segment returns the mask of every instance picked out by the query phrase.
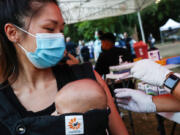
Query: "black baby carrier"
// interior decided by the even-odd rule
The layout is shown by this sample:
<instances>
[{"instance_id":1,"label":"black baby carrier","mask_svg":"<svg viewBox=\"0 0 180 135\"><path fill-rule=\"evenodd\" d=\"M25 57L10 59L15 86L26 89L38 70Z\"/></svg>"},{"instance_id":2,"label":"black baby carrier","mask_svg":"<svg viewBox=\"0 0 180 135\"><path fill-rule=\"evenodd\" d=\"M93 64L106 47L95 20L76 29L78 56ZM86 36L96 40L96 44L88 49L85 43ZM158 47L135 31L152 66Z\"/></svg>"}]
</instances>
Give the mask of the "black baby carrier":
<instances>
[{"instance_id":1,"label":"black baby carrier","mask_svg":"<svg viewBox=\"0 0 180 135\"><path fill-rule=\"evenodd\" d=\"M52 116L48 115L28 117L22 117L22 116L14 106L13 106L4 93L10 86L7 86L0 91L0 123L2 123L9 131L11 135L78 135L106 135L106 130L108 127L108 116L110 112L110 110L109 109L99 110L92 110L85 113L71 113L63 114L59 116ZM84 64L82 65L78 65L70 67L66 65L58 66L54 67L53 70L55 76L57 81L58 86L58 90L59 89L63 86L69 82L80 79L87 78L95 79L91 66L88 64ZM0 132L1 135L6 135ZM5 85L1 85L2 87Z\"/></svg>"}]
</instances>

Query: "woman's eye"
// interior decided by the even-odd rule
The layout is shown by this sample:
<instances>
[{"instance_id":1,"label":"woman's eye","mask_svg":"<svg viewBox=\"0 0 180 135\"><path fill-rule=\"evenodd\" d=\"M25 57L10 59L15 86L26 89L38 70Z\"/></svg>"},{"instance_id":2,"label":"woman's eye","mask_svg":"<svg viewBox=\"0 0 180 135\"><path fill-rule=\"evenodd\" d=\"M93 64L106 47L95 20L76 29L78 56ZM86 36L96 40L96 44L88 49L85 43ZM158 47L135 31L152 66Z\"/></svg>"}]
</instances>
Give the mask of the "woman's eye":
<instances>
[{"instance_id":1,"label":"woman's eye","mask_svg":"<svg viewBox=\"0 0 180 135\"><path fill-rule=\"evenodd\" d=\"M51 32L55 31L54 30L53 28L44 28L47 30Z\"/></svg>"},{"instance_id":2,"label":"woman's eye","mask_svg":"<svg viewBox=\"0 0 180 135\"><path fill-rule=\"evenodd\" d=\"M60 30L60 33L64 33L64 30Z\"/></svg>"}]
</instances>

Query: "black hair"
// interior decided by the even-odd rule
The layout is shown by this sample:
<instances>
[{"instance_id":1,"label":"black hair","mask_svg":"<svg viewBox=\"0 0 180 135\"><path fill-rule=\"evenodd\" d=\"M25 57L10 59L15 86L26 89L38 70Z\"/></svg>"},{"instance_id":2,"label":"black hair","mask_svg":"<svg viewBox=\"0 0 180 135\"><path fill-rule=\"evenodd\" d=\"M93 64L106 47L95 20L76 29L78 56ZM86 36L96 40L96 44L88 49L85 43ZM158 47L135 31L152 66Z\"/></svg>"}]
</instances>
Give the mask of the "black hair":
<instances>
[{"instance_id":1,"label":"black hair","mask_svg":"<svg viewBox=\"0 0 180 135\"><path fill-rule=\"evenodd\" d=\"M17 78L19 74L19 64L17 55L15 47L11 44L13 43L9 41L5 33L4 28L7 23L11 23L16 25L20 27L25 27L25 22L23 22L23 18L26 17L30 17L30 18L39 11L39 7L40 9L45 3L52 2L58 5L58 4L57 0L0 0L0 75L3 79L5 81L12 75L13 80L15 81ZM37 5L38 3L38 7Z\"/></svg>"},{"instance_id":2,"label":"black hair","mask_svg":"<svg viewBox=\"0 0 180 135\"><path fill-rule=\"evenodd\" d=\"M103 31L99 30L98 33L99 38L101 39L101 36L105 33Z\"/></svg>"},{"instance_id":3,"label":"black hair","mask_svg":"<svg viewBox=\"0 0 180 135\"><path fill-rule=\"evenodd\" d=\"M116 38L113 33L109 32L104 34L103 34L100 39L102 40L106 40L110 41L114 44L116 40Z\"/></svg>"}]
</instances>

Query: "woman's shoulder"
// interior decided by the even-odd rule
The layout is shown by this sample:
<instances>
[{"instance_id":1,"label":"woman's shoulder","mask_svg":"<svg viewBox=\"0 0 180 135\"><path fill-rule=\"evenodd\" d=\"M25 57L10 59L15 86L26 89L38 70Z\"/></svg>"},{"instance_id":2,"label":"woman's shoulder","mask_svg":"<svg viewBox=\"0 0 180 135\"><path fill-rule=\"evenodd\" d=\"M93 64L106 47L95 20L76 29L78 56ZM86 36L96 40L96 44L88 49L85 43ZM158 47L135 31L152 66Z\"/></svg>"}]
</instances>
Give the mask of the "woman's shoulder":
<instances>
[{"instance_id":1,"label":"woman's shoulder","mask_svg":"<svg viewBox=\"0 0 180 135\"><path fill-rule=\"evenodd\" d=\"M53 73L56 79L58 87L58 89L62 88L63 86L70 82L77 80L88 78L95 80L96 80L96 78L93 71L92 65L89 63L85 63L83 64L79 64L70 66L63 64L65 65L59 65L55 67L53 67Z\"/></svg>"},{"instance_id":2,"label":"woman's shoulder","mask_svg":"<svg viewBox=\"0 0 180 135\"><path fill-rule=\"evenodd\" d=\"M76 78L79 79L86 78L90 78L96 80L96 78L93 71L93 67L91 63L87 62L87 63L80 64L72 66L71 66L73 73L75 73Z\"/></svg>"}]
</instances>

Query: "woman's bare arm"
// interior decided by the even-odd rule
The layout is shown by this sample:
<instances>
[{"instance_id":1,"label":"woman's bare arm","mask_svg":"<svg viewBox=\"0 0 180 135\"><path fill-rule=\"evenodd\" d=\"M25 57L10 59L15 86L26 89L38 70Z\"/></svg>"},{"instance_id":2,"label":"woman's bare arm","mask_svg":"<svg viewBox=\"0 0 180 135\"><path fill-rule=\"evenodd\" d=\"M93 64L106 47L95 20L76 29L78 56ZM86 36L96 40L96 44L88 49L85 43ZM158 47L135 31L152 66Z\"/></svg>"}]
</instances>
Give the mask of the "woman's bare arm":
<instances>
[{"instance_id":1,"label":"woman's bare arm","mask_svg":"<svg viewBox=\"0 0 180 135\"><path fill-rule=\"evenodd\" d=\"M112 135L128 135L128 132L125 126L123 121L120 116L114 103L114 99L112 97L109 89L105 82L101 77L96 71L94 71L96 78L99 83L104 89L107 96L108 102L108 104L111 110L111 113L109 117L109 128Z\"/></svg>"}]
</instances>

